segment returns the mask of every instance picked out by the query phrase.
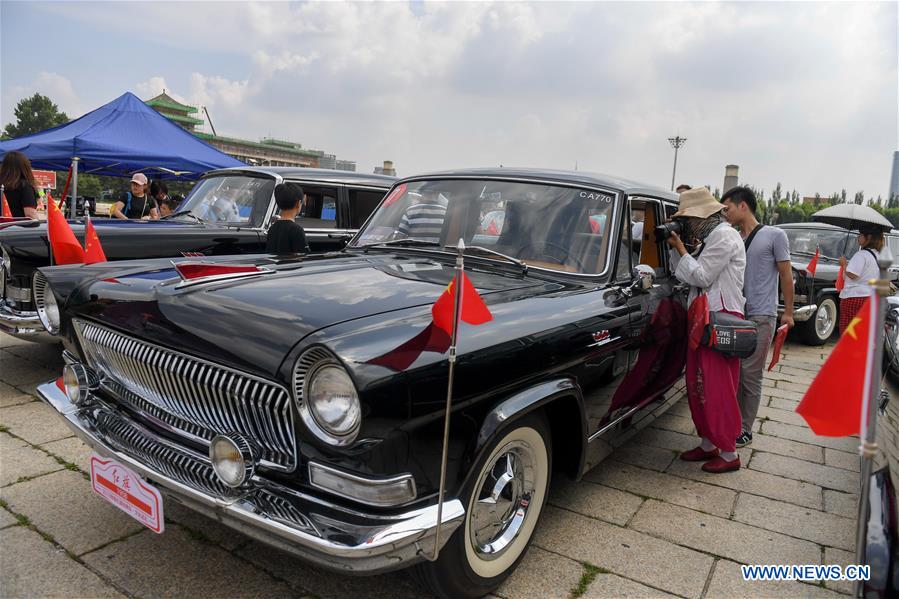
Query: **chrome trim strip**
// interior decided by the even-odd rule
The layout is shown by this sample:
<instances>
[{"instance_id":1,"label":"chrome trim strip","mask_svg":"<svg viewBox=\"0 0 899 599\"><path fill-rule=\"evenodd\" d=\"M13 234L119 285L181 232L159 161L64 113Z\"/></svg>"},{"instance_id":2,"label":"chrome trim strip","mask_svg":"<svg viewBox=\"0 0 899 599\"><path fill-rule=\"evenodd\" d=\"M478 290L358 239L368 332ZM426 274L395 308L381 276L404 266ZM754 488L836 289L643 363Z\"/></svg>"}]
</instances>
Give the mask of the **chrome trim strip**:
<instances>
[{"instance_id":1,"label":"chrome trim strip","mask_svg":"<svg viewBox=\"0 0 899 599\"><path fill-rule=\"evenodd\" d=\"M326 492L354 501L359 502L358 498L318 484L314 481L312 469L317 468L354 483L376 489L380 485L388 485L396 483L407 482L411 483L411 489L412 497L402 503L413 500L417 497L418 493L414 478L408 473L391 477L381 478L369 478L345 472L339 469L314 461L308 461L308 478L311 485ZM380 506L391 506L400 504L392 502L370 502Z\"/></svg>"},{"instance_id":2,"label":"chrome trim strip","mask_svg":"<svg viewBox=\"0 0 899 599\"><path fill-rule=\"evenodd\" d=\"M76 319L73 323L89 366L103 376L102 390L122 401L133 410L174 433L207 446L216 434L239 433L258 445L260 450L260 466L291 472L298 466L297 447L291 393L277 383L134 338L92 322ZM216 389L199 384L211 375L219 382ZM259 395L267 395L270 399L262 404Z\"/></svg>"}]
</instances>

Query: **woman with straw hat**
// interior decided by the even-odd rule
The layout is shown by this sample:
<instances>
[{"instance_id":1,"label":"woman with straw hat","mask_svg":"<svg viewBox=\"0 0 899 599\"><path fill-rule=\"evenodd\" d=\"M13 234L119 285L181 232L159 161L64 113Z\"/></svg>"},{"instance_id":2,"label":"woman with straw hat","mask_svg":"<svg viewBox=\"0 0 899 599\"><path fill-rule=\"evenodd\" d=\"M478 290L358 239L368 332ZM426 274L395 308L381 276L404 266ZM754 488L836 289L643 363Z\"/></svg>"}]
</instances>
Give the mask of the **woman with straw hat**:
<instances>
[{"instance_id":1,"label":"woman with straw hat","mask_svg":"<svg viewBox=\"0 0 899 599\"><path fill-rule=\"evenodd\" d=\"M723 311L742 317L744 307L743 282L746 260L744 243L739 233L720 216L723 208L706 187L684 191L680 196L680 208L671 218L680 225L681 235L673 232L666 241L677 252L675 278L690 285L689 305L704 292L709 312ZM688 349L686 368L688 399L694 424L701 439L700 445L681 454L681 459L687 461L704 461L703 470L716 473L738 470L741 466L734 442L741 431L741 417L736 397L740 372L740 358L726 356L708 347L691 345ZM682 239L689 240L690 252Z\"/></svg>"}]
</instances>

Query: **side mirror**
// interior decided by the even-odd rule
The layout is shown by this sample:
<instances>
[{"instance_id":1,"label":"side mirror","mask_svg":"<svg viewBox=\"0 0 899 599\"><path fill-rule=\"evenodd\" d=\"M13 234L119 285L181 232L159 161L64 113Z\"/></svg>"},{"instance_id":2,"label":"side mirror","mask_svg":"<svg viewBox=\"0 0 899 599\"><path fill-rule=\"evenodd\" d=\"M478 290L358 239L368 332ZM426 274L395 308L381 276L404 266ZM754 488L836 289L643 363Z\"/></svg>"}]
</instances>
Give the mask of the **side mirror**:
<instances>
[{"instance_id":1,"label":"side mirror","mask_svg":"<svg viewBox=\"0 0 899 599\"><path fill-rule=\"evenodd\" d=\"M647 291L651 289L655 281L655 272L653 268L645 264L637 264L632 271L633 279L633 287L640 290Z\"/></svg>"}]
</instances>

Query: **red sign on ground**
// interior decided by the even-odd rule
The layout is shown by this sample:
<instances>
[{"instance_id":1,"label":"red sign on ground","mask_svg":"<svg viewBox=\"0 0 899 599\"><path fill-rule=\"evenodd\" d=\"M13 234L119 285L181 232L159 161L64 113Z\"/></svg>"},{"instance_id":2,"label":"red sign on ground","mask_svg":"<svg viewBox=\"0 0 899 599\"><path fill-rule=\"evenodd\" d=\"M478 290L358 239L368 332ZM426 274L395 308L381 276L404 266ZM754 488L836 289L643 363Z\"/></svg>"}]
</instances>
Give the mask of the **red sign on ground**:
<instances>
[{"instance_id":1,"label":"red sign on ground","mask_svg":"<svg viewBox=\"0 0 899 599\"><path fill-rule=\"evenodd\" d=\"M48 188L56 190L56 171L36 170L32 170L38 187L44 189Z\"/></svg>"},{"instance_id":2,"label":"red sign on ground","mask_svg":"<svg viewBox=\"0 0 899 599\"><path fill-rule=\"evenodd\" d=\"M162 533L164 528L162 496L158 490L144 481L131 470L112 459L102 459L94 454L91 459L91 477L93 490L105 499L156 533Z\"/></svg>"}]
</instances>

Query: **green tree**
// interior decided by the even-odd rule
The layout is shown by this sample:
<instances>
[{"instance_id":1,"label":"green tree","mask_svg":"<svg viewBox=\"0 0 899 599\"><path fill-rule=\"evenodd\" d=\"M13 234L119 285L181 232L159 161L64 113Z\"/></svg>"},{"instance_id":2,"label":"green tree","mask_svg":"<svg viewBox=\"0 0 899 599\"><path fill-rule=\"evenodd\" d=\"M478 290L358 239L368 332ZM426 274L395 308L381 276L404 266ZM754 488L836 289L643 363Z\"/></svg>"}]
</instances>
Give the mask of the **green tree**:
<instances>
[{"instance_id":1,"label":"green tree","mask_svg":"<svg viewBox=\"0 0 899 599\"><path fill-rule=\"evenodd\" d=\"M847 199L847 193L845 188L841 190L840 195L840 203L846 203Z\"/></svg>"},{"instance_id":2,"label":"green tree","mask_svg":"<svg viewBox=\"0 0 899 599\"><path fill-rule=\"evenodd\" d=\"M4 129L2 137L5 139L10 138L15 138L39 132L68 122L70 118L64 113L59 111L58 106L45 96L35 92L33 96L20 100L14 110L16 122L7 124Z\"/></svg>"},{"instance_id":3,"label":"green tree","mask_svg":"<svg viewBox=\"0 0 899 599\"><path fill-rule=\"evenodd\" d=\"M864 192L862 191L857 191L854 197L854 203L858 205L864 204Z\"/></svg>"}]
</instances>

